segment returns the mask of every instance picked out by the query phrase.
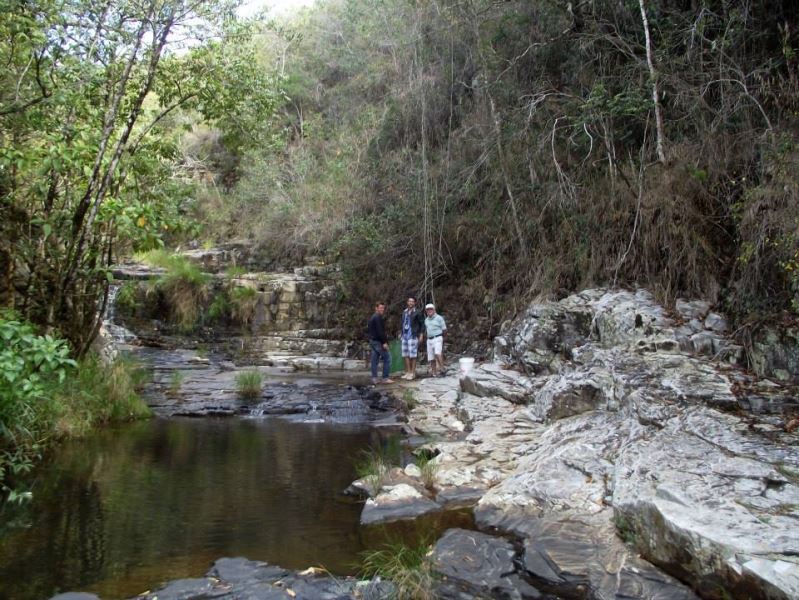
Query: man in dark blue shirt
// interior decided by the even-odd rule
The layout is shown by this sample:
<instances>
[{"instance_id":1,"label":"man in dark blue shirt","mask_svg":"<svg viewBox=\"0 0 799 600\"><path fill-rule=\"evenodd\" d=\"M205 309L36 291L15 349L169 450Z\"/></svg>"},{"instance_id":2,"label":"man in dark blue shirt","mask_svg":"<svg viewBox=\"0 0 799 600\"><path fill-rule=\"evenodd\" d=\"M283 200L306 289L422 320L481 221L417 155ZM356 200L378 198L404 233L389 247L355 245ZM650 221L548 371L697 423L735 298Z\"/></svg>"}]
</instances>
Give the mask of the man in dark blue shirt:
<instances>
[{"instance_id":1,"label":"man in dark blue shirt","mask_svg":"<svg viewBox=\"0 0 799 600\"><path fill-rule=\"evenodd\" d=\"M375 311L369 320L368 325L368 334L371 351L371 375L373 384L382 383L395 383L389 378L390 368L390 354L388 348L388 340L385 331L385 322L384 317L386 306L384 302L378 302L375 306ZM383 361L382 380L379 380L377 376L377 370L380 359Z\"/></svg>"}]
</instances>

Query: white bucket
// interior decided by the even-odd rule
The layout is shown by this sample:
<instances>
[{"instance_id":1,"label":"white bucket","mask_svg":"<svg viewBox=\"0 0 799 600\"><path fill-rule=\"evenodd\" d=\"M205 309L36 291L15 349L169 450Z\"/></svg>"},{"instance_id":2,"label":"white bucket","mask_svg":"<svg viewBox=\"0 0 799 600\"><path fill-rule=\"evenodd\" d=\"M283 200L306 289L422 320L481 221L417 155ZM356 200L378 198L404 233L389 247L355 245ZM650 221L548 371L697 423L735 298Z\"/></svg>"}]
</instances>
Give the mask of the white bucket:
<instances>
[{"instance_id":1,"label":"white bucket","mask_svg":"<svg viewBox=\"0 0 799 600\"><path fill-rule=\"evenodd\" d=\"M472 369L474 365L475 359L471 357L464 357L459 359L459 366L461 375L465 376Z\"/></svg>"}]
</instances>

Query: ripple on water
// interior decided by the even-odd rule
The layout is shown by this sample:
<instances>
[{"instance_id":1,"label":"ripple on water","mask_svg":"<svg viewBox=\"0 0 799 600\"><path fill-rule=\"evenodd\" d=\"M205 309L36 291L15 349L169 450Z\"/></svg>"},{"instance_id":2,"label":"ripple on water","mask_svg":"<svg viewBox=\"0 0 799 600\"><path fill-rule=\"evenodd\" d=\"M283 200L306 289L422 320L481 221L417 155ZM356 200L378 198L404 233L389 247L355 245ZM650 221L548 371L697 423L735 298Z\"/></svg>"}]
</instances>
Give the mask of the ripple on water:
<instances>
[{"instance_id":1,"label":"ripple on water","mask_svg":"<svg viewBox=\"0 0 799 600\"><path fill-rule=\"evenodd\" d=\"M338 574L352 573L363 545L359 533L360 504L340 502L339 494L355 477L354 461L359 452L375 444L377 434L366 427L295 423L282 419L172 419L161 419L100 431L86 438L65 443L51 462L42 466L37 473L34 501L22 512L4 516L5 523L16 518L26 526L6 530L0 538L0 597L20 600L45 598L60 590L88 589L106 597L129 597L164 580L203 575L212 561L222 556L245 556L295 569L319 564Z\"/></svg>"}]
</instances>

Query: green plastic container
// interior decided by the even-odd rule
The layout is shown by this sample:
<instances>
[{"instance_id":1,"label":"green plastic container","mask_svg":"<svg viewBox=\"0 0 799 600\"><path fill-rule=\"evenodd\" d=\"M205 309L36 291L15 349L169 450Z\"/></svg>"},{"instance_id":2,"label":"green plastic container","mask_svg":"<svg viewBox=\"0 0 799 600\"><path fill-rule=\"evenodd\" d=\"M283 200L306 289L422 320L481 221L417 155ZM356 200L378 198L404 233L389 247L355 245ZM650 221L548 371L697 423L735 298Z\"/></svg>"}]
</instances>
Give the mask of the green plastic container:
<instances>
[{"instance_id":1,"label":"green plastic container","mask_svg":"<svg viewBox=\"0 0 799 600\"><path fill-rule=\"evenodd\" d=\"M390 364L390 373L396 373L404 370L404 362L401 353L401 340L393 340L389 342L389 350L391 363Z\"/></svg>"}]
</instances>

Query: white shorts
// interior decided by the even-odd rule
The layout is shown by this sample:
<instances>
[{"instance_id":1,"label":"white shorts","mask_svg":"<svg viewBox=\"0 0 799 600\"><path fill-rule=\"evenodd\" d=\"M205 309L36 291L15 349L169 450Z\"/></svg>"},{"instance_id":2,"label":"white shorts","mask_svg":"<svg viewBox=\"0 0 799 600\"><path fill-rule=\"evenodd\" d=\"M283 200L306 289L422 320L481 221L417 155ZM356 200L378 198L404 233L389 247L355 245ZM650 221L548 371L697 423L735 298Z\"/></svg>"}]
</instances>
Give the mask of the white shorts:
<instances>
[{"instance_id":1,"label":"white shorts","mask_svg":"<svg viewBox=\"0 0 799 600\"><path fill-rule=\"evenodd\" d=\"M443 353L443 336L439 336L434 338L427 338L427 353L428 361L434 360L436 355L439 355Z\"/></svg>"}]
</instances>

